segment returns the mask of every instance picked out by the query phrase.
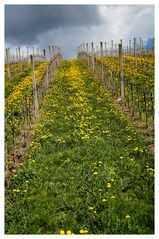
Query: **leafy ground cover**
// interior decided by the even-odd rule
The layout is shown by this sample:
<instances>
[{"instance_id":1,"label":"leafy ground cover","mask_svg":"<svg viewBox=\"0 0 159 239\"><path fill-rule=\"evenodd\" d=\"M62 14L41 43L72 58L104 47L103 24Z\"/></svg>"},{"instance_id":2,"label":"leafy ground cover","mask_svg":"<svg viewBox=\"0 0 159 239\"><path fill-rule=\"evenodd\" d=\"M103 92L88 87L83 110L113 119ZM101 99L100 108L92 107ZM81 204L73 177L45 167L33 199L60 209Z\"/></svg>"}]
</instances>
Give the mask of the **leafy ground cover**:
<instances>
[{"instance_id":1,"label":"leafy ground cover","mask_svg":"<svg viewBox=\"0 0 159 239\"><path fill-rule=\"evenodd\" d=\"M140 137L136 132L131 123L116 107L113 103L109 95L103 88L101 84L95 80L84 64L78 60L66 60L61 63L53 80L44 103L42 113L32 135L32 142L24 161L18 165L16 170L13 170L13 178L11 188L6 189L5 230L6 234L154 234L153 192L154 174L153 155L150 154L145 147Z\"/></svg>"},{"instance_id":2,"label":"leafy ground cover","mask_svg":"<svg viewBox=\"0 0 159 239\"><path fill-rule=\"evenodd\" d=\"M16 85L23 81L24 79L25 81L25 77L28 77L26 76L31 75L31 66L29 67L24 68L26 69L22 69L24 70L19 72L13 77L11 78L13 79L7 79L5 82L5 98L9 97L9 95L13 92L16 87ZM37 62L35 64L35 70L37 70L42 64L43 63ZM6 67L5 68L6 70Z\"/></svg>"}]
</instances>

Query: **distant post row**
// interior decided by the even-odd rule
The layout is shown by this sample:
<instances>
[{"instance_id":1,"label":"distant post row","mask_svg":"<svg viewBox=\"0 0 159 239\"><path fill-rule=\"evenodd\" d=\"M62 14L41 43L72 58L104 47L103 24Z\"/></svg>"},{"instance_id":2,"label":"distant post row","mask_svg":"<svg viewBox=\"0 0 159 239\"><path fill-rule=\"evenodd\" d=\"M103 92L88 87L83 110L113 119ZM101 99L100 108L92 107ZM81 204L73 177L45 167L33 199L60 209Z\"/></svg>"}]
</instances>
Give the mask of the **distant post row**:
<instances>
[{"instance_id":1,"label":"distant post row","mask_svg":"<svg viewBox=\"0 0 159 239\"><path fill-rule=\"evenodd\" d=\"M6 64L19 62L24 61L28 61L28 64L30 64L30 55L33 55L36 62L37 61L43 61L44 58L45 57L49 59L53 58L55 55L60 54L61 54L61 50L60 47L52 45L52 46L49 45L47 50L45 49L38 48L32 47L24 47L10 48L6 48L5 53L5 62ZM44 52L45 52L45 56L44 56Z\"/></svg>"},{"instance_id":2,"label":"distant post row","mask_svg":"<svg viewBox=\"0 0 159 239\"><path fill-rule=\"evenodd\" d=\"M129 54L133 55L135 56L136 54L139 55L149 51L154 51L154 37L152 40L151 45L147 43L141 38L140 37L138 43L136 38L132 39L127 42L129 44L124 44L123 40L121 38L120 41L117 45L112 39L111 42L100 42L100 45L95 45L92 41L91 44L85 43L80 44L80 45L77 49L77 56L82 53L85 53L90 55L94 54L96 56L103 56L101 55L109 56L113 56L118 55L119 51L119 44L122 44L123 53L124 55Z\"/></svg>"}]
</instances>

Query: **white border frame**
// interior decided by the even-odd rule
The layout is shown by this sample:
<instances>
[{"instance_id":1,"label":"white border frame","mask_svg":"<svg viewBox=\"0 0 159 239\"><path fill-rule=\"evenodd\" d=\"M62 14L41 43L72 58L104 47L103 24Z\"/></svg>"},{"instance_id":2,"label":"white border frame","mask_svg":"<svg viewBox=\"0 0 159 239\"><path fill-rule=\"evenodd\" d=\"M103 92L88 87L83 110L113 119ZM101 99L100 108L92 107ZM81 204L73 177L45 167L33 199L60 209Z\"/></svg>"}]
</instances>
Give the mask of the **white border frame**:
<instances>
[{"instance_id":1,"label":"white border frame","mask_svg":"<svg viewBox=\"0 0 159 239\"><path fill-rule=\"evenodd\" d=\"M155 112L155 172L156 170L155 177L155 235L82 235L85 237L90 238L94 237L95 238L112 238L110 239L117 238L141 238L145 239L145 237L152 238L159 238L159 228L157 224L159 221L159 206L158 201L159 197L159 185L158 183L159 179L158 175L159 173L158 168L159 170L159 159L156 157L159 156L159 139L158 135L159 131L159 121L158 123L159 115L159 109L158 105L159 101L159 57L158 59L159 53L159 23L158 25L159 19L158 20L159 12L159 0L126 0L128 1L120 0L111 0L107 1L101 0L94 0L90 1L86 0L74 1L50 0L35 0L16 0L18 1L10 0L1 0L0 7L1 28L0 41L0 52L2 53L0 61L1 76L0 99L0 121L1 125L0 130L0 150L2 157L1 156L0 169L1 176L0 185L0 238L3 239L17 238L21 239L28 238L35 238L42 239L46 238L50 239L54 238L55 239L61 237L60 235L5 235L4 232L4 172L4 126L4 46L5 48L4 41L4 31L5 27L4 16L4 5L7 4L46 4L44 5L51 4L74 4L84 5L88 4L105 5L137 5L141 4L146 5L155 5L155 57L156 55L155 64L155 107L156 105ZM74 237L75 238L82 236L80 235L62 235L62 238Z\"/></svg>"}]
</instances>

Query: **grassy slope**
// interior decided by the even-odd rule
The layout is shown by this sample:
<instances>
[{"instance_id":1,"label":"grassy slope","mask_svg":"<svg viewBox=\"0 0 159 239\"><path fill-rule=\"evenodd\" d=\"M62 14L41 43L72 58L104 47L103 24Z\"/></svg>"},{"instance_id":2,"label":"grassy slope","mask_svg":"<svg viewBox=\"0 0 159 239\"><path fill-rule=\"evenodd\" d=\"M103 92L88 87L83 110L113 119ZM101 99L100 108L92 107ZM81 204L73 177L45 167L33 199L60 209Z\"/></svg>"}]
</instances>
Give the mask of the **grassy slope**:
<instances>
[{"instance_id":1,"label":"grassy slope","mask_svg":"<svg viewBox=\"0 0 159 239\"><path fill-rule=\"evenodd\" d=\"M106 92L104 92L100 84L95 81L82 63L76 60L72 61L64 61L58 71L45 100L41 118L33 134L33 141L25 161L14 174L14 178L12 188L7 190L6 211L6 226L5 231L9 234L58 234L61 229L66 231L70 230L77 235L82 228L92 234L139 233L153 233L153 157L147 153L142 142L130 123L124 117L115 107Z\"/></svg>"}]
</instances>

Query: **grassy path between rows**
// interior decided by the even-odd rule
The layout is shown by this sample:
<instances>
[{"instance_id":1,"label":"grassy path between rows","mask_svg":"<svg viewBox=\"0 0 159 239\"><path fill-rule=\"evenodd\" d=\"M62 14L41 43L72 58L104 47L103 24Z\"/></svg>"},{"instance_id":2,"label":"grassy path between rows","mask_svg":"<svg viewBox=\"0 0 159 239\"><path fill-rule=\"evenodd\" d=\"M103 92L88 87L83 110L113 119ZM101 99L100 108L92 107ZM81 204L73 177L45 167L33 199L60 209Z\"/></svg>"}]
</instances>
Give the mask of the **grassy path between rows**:
<instances>
[{"instance_id":1,"label":"grassy path between rows","mask_svg":"<svg viewBox=\"0 0 159 239\"><path fill-rule=\"evenodd\" d=\"M43 106L43 111L38 123L33 133L32 142L27 155L23 163L19 165L17 170L13 172L13 182L11 188L6 190L6 215L5 220L6 224L5 231L8 234L100 234L142 234L146 233L150 234L154 232L153 223L153 187L154 181L153 158L146 150L139 136L135 131L131 123L125 117L115 106L108 95L103 89L99 82L96 81L88 71L84 64L77 60L64 60L60 65L55 77L52 82Z\"/></svg>"}]
</instances>

